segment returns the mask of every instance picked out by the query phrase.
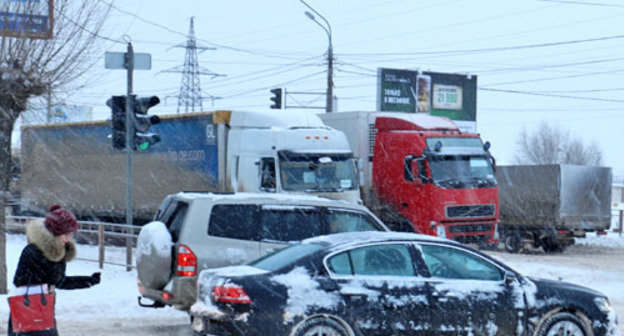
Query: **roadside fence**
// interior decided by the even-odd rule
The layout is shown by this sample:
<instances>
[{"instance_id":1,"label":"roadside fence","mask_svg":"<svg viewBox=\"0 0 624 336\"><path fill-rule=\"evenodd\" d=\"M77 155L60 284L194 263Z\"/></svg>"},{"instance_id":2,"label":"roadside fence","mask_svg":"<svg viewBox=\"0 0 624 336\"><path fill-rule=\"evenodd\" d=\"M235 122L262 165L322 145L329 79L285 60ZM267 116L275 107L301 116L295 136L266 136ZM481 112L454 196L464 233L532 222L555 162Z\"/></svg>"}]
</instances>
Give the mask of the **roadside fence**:
<instances>
[{"instance_id":1,"label":"roadside fence","mask_svg":"<svg viewBox=\"0 0 624 336\"><path fill-rule=\"evenodd\" d=\"M140 226L130 226L123 224L103 222L79 221L79 229L75 237L76 241L80 243L97 244L99 248L98 260L94 260L82 258L77 258L81 260L99 262L99 268L103 268L104 263L121 266L125 266L128 272L134 267L132 259L133 249L136 245L138 234L141 228ZM6 232L25 233L26 225L33 221L44 221L43 217L17 216L10 216L6 215ZM110 260L106 262L105 251L105 245L126 246L126 263L115 262Z\"/></svg>"}]
</instances>

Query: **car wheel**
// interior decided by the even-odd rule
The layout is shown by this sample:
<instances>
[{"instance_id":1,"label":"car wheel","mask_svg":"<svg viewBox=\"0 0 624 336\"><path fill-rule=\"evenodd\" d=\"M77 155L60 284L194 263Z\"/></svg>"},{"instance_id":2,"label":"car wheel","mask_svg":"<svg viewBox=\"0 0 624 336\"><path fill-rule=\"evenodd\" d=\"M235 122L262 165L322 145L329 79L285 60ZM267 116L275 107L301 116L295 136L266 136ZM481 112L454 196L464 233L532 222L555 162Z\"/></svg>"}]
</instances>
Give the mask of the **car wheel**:
<instances>
[{"instance_id":1,"label":"car wheel","mask_svg":"<svg viewBox=\"0 0 624 336\"><path fill-rule=\"evenodd\" d=\"M559 312L549 317L543 321L538 330L535 336L589 336L590 334L584 322L577 316L571 313L565 312Z\"/></svg>"},{"instance_id":2,"label":"car wheel","mask_svg":"<svg viewBox=\"0 0 624 336\"><path fill-rule=\"evenodd\" d=\"M295 332L291 335L296 336L350 336L351 334L341 323L334 319L326 317L321 316L319 317L315 317L305 321L297 326Z\"/></svg>"}]
</instances>

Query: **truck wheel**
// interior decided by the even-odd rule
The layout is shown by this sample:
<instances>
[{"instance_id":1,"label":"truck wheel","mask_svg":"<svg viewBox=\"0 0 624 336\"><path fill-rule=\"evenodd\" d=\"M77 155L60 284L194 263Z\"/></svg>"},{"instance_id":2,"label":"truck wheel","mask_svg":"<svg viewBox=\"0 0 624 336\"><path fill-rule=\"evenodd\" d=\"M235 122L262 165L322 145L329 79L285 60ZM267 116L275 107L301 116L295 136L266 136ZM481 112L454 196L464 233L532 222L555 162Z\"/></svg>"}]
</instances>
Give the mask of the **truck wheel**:
<instances>
[{"instance_id":1,"label":"truck wheel","mask_svg":"<svg viewBox=\"0 0 624 336\"><path fill-rule=\"evenodd\" d=\"M542 246L545 252L550 253L558 252L562 252L565 248L565 246L560 243L556 238L550 237L546 237L548 238L543 239L541 243Z\"/></svg>"},{"instance_id":2,"label":"truck wheel","mask_svg":"<svg viewBox=\"0 0 624 336\"><path fill-rule=\"evenodd\" d=\"M294 336L350 336L353 334L348 330L340 323L334 319L322 316L309 319L297 326L295 331L291 334Z\"/></svg>"},{"instance_id":3,"label":"truck wheel","mask_svg":"<svg viewBox=\"0 0 624 336\"><path fill-rule=\"evenodd\" d=\"M579 317L571 313L565 312L559 312L549 317L542 322L535 336L589 336L590 334L586 325Z\"/></svg>"},{"instance_id":4,"label":"truck wheel","mask_svg":"<svg viewBox=\"0 0 624 336\"><path fill-rule=\"evenodd\" d=\"M512 253L518 253L522 248L522 238L518 232L508 232L504 234L503 239L504 246L506 251Z\"/></svg>"}]
</instances>

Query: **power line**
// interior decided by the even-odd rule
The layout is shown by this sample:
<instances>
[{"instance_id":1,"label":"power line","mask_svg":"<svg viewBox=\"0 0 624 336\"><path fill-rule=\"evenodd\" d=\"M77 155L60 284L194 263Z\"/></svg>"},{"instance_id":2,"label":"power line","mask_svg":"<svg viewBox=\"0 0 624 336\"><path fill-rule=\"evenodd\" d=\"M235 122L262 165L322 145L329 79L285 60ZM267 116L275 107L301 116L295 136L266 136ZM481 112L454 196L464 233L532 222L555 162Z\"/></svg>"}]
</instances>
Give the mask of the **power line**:
<instances>
[{"instance_id":1,"label":"power line","mask_svg":"<svg viewBox=\"0 0 624 336\"><path fill-rule=\"evenodd\" d=\"M209 40L198 38L197 40L207 43L220 48L234 51L256 55L261 55L266 57L283 58L288 58L282 55L284 53L265 52L243 49L220 44L214 42ZM174 34L186 37L186 34L172 29L166 26L150 20L145 19L137 14L122 9L118 7L113 4L103 0L98 0L108 5L116 10L120 12L134 17L143 22L162 29Z\"/></svg>"},{"instance_id":2,"label":"power line","mask_svg":"<svg viewBox=\"0 0 624 336\"><path fill-rule=\"evenodd\" d=\"M77 27L89 34L95 37L108 41L120 44L126 45L128 43L121 40L114 39L100 34L92 31L89 29L68 17L64 12L56 8L55 7L55 11Z\"/></svg>"},{"instance_id":3,"label":"power line","mask_svg":"<svg viewBox=\"0 0 624 336\"><path fill-rule=\"evenodd\" d=\"M573 40L543 43L538 44L522 45L502 47L490 48L469 49L457 50L430 51L422 52L400 53L350 53L338 54L341 56L397 56L436 55L451 54L455 55L462 54L471 54L485 52L492 52L524 49L548 47L593 42L611 40L624 38L624 34L620 34L618 35L614 35L595 38Z\"/></svg>"},{"instance_id":4,"label":"power line","mask_svg":"<svg viewBox=\"0 0 624 336\"><path fill-rule=\"evenodd\" d=\"M624 100L619 100L598 98L586 97L574 96L554 94L547 93L526 91L510 90L498 89L483 87L478 87L479 90L488 91L519 94L530 95L542 96L562 98L598 101L613 102L624 103Z\"/></svg>"},{"instance_id":5,"label":"power line","mask_svg":"<svg viewBox=\"0 0 624 336\"><path fill-rule=\"evenodd\" d=\"M565 4L580 5L598 6L611 7L624 7L624 5L618 4L614 4L596 3L592 3L579 1L561 0L538 0L536 1L547 2L552 2Z\"/></svg>"},{"instance_id":6,"label":"power line","mask_svg":"<svg viewBox=\"0 0 624 336\"><path fill-rule=\"evenodd\" d=\"M504 85L524 83L531 82L544 81L562 79L572 78L585 76L589 76L602 75L616 73L624 71L624 69L615 69L607 71L595 72L584 73L571 75L551 77L538 78L534 79L522 80L512 81L493 83L489 83L486 85Z\"/></svg>"}]
</instances>

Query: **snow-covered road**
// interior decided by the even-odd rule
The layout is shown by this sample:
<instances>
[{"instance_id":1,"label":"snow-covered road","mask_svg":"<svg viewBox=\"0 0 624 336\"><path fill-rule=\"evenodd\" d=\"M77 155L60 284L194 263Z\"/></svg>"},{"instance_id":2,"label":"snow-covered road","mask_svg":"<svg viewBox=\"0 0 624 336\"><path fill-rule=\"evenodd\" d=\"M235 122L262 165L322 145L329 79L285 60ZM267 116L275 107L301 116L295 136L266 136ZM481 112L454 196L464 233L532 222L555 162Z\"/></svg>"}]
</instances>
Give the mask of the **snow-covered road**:
<instances>
[{"instance_id":1,"label":"snow-covered road","mask_svg":"<svg viewBox=\"0 0 624 336\"><path fill-rule=\"evenodd\" d=\"M126 272L123 266L106 265L102 271L102 284L89 289L72 291L58 291L57 318L60 335L108 335L113 331L118 335L161 335L188 336L192 335L188 315L170 308L152 309L138 307L137 300L136 272ZM624 315L624 288L622 283L624 276L624 240L615 235L604 237L590 237L571 247L565 253L550 255L538 252L530 254L511 254L500 252L488 252L524 274L553 279L561 278L566 281L583 285L599 290L608 295L621 320ZM26 242L24 235L7 235L7 256L9 280L12 280L19 254ZM68 264L68 275L90 274L98 270L96 262L77 260ZM106 258L122 264L125 260L125 249L117 247L107 247ZM96 246L79 245L78 250L78 258L96 260L98 251ZM0 334L6 334L6 325L8 317L8 304L0 304ZM624 325L620 324L620 329L624 335ZM5 301L6 295L1 295L0 300Z\"/></svg>"}]
</instances>

